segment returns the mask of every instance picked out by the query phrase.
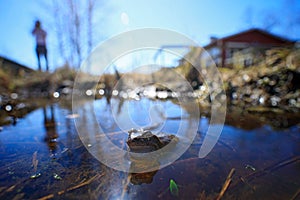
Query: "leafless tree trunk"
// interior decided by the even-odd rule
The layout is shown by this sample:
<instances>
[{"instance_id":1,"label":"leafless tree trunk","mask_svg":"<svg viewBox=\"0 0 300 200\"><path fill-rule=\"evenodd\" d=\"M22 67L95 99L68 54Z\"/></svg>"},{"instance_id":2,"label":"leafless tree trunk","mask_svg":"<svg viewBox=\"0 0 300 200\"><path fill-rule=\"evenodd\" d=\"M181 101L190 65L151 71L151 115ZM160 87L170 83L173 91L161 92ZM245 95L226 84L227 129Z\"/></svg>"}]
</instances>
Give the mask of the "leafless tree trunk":
<instances>
[{"instance_id":1,"label":"leafless tree trunk","mask_svg":"<svg viewBox=\"0 0 300 200\"><path fill-rule=\"evenodd\" d=\"M287 37L298 37L299 30L300 24L300 7L297 5L296 0L283 0L282 5L279 9L273 8L268 9L270 10L255 10L249 6L244 12L244 22L247 28L259 27L269 31L275 31L280 32ZM277 14L280 13L280 15Z\"/></svg>"},{"instance_id":2,"label":"leafless tree trunk","mask_svg":"<svg viewBox=\"0 0 300 200\"><path fill-rule=\"evenodd\" d=\"M61 14L60 13L59 14L60 10L59 6L57 2L53 1L53 5L54 13L53 11L54 16L57 16L56 20L54 20L54 27L56 27L56 35L58 46L59 55L62 57L65 63L68 61L67 54L66 56L65 42L64 38L61 34L63 31L63 18Z\"/></svg>"},{"instance_id":3,"label":"leafless tree trunk","mask_svg":"<svg viewBox=\"0 0 300 200\"><path fill-rule=\"evenodd\" d=\"M74 67L78 68L82 59L81 50L81 39L82 41L81 34L81 24L84 19L80 19L78 6L77 2L74 2L74 0L68 0L67 7L68 5L69 13L69 19L70 21L68 22L69 30L70 46L73 53L70 54L73 55L75 54L75 58L72 58Z\"/></svg>"},{"instance_id":4,"label":"leafless tree trunk","mask_svg":"<svg viewBox=\"0 0 300 200\"><path fill-rule=\"evenodd\" d=\"M55 49L57 50L59 57L63 59L65 63L68 63L71 67L78 68L83 60L91 51L95 44L94 43L93 38L95 24L94 23L94 18L96 9L101 12L103 4L101 0L87 0L89 1L71 0L64 1L56 0L52 0L52 4L47 5L46 9L52 9L50 16L53 20L52 19L53 30L55 31L56 39L57 44Z\"/></svg>"},{"instance_id":5,"label":"leafless tree trunk","mask_svg":"<svg viewBox=\"0 0 300 200\"><path fill-rule=\"evenodd\" d=\"M92 50L93 44L93 26L92 24L93 20L93 16L95 5L95 0L88 0L88 10L87 15L88 19L87 30L88 46L87 51L88 55Z\"/></svg>"}]
</instances>

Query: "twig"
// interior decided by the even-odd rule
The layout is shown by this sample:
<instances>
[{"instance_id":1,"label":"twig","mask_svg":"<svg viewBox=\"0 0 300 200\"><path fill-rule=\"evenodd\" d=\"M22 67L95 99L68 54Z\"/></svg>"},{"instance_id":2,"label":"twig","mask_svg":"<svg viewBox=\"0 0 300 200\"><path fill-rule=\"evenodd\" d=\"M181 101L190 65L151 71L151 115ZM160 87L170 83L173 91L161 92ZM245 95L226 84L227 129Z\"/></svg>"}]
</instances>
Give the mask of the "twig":
<instances>
[{"instance_id":1,"label":"twig","mask_svg":"<svg viewBox=\"0 0 300 200\"><path fill-rule=\"evenodd\" d=\"M175 161L175 162L171 164L174 165L187 162L192 161L200 160L199 159L199 157L193 157L185 159Z\"/></svg>"},{"instance_id":2,"label":"twig","mask_svg":"<svg viewBox=\"0 0 300 200\"><path fill-rule=\"evenodd\" d=\"M234 152L236 152L236 149L228 144L224 142L220 139L219 138L218 143L219 143L229 149L233 151Z\"/></svg>"},{"instance_id":3,"label":"twig","mask_svg":"<svg viewBox=\"0 0 300 200\"><path fill-rule=\"evenodd\" d=\"M8 188L7 188L6 192L12 192L15 188L17 184L13 185Z\"/></svg>"},{"instance_id":4,"label":"twig","mask_svg":"<svg viewBox=\"0 0 300 200\"><path fill-rule=\"evenodd\" d=\"M49 195L39 198L39 200L47 200L53 198L54 198L54 194L49 194Z\"/></svg>"},{"instance_id":5,"label":"twig","mask_svg":"<svg viewBox=\"0 0 300 200\"><path fill-rule=\"evenodd\" d=\"M131 174L128 174L125 184L124 184L121 196L121 199L124 199L126 191L127 191L128 186L130 182L131 176Z\"/></svg>"},{"instance_id":6,"label":"twig","mask_svg":"<svg viewBox=\"0 0 300 200\"><path fill-rule=\"evenodd\" d=\"M75 186L69 188L65 191L71 191L77 189L81 187L89 184L96 179L101 177L105 174L103 173L99 175L99 174L96 175L90 179Z\"/></svg>"},{"instance_id":7,"label":"twig","mask_svg":"<svg viewBox=\"0 0 300 200\"><path fill-rule=\"evenodd\" d=\"M5 193L14 191L17 187L19 185L25 183L23 182L30 180L27 178L25 178L19 181L15 184L11 186L6 189L3 189L0 194L0 200L1 198Z\"/></svg>"},{"instance_id":8,"label":"twig","mask_svg":"<svg viewBox=\"0 0 300 200\"><path fill-rule=\"evenodd\" d=\"M300 187L297 191L290 200L296 200L296 198L300 196Z\"/></svg>"},{"instance_id":9,"label":"twig","mask_svg":"<svg viewBox=\"0 0 300 200\"><path fill-rule=\"evenodd\" d=\"M252 191L255 191L255 188L248 183L243 177L240 177L240 180L249 187L250 187Z\"/></svg>"},{"instance_id":10,"label":"twig","mask_svg":"<svg viewBox=\"0 0 300 200\"><path fill-rule=\"evenodd\" d=\"M34 173L38 172L37 171L38 161L37 156L37 152L36 150L33 154L32 159L32 164L34 168Z\"/></svg>"},{"instance_id":11,"label":"twig","mask_svg":"<svg viewBox=\"0 0 300 200\"><path fill-rule=\"evenodd\" d=\"M84 186L87 185L88 185L96 179L100 178L105 175L104 174L103 172L102 174L98 174L94 176L88 180L83 182L79 184L66 189L67 190L62 190L58 192L57 191L57 195L61 195L67 192L72 191L79 188ZM47 200L53 198L54 198L54 194L49 194L49 195L39 198L39 200Z\"/></svg>"},{"instance_id":12,"label":"twig","mask_svg":"<svg viewBox=\"0 0 300 200\"><path fill-rule=\"evenodd\" d=\"M228 175L224 184L217 198L215 199L220 200L222 198L228 187L232 179L233 174L235 170L235 168L232 168Z\"/></svg>"},{"instance_id":13,"label":"twig","mask_svg":"<svg viewBox=\"0 0 300 200\"><path fill-rule=\"evenodd\" d=\"M291 164L300 160L300 156L294 156L296 157L289 158L285 160L281 161L278 163L272 165L264 169L250 174L244 177L245 180L250 181L251 179L259 177L269 173L272 171L279 169L287 165Z\"/></svg>"},{"instance_id":14,"label":"twig","mask_svg":"<svg viewBox=\"0 0 300 200\"><path fill-rule=\"evenodd\" d=\"M237 186L239 182L248 182L255 178L257 178L265 175L273 171L281 168L287 165L291 164L300 160L300 156L295 156L291 158L289 158L274 164L261 170L251 173L247 175L233 184L232 187L233 187Z\"/></svg>"}]
</instances>

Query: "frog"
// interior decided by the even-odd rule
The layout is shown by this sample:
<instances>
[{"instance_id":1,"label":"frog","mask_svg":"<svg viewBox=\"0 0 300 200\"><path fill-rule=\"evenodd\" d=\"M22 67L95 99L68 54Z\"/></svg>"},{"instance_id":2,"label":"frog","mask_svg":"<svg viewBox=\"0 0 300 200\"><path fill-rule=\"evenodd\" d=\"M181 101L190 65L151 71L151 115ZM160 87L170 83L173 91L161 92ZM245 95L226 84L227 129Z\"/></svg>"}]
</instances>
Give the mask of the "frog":
<instances>
[{"instance_id":1,"label":"frog","mask_svg":"<svg viewBox=\"0 0 300 200\"><path fill-rule=\"evenodd\" d=\"M165 134L162 136L158 136L154 134L149 130L142 130L144 129L139 130L135 129L131 129L128 133L127 145L128 145L130 152L141 153L145 153L154 151L158 150L162 148L168 144L173 140L178 141L178 139L175 135L171 134ZM137 133L140 135L139 136L132 138L132 133Z\"/></svg>"}]
</instances>

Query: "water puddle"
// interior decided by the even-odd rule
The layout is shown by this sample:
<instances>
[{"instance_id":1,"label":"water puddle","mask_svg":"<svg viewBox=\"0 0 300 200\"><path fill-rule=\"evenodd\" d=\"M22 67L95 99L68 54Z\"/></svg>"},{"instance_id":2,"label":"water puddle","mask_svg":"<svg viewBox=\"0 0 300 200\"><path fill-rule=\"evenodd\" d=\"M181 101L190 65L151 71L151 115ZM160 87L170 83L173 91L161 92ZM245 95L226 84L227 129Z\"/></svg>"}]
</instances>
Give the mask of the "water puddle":
<instances>
[{"instance_id":1,"label":"water puddle","mask_svg":"<svg viewBox=\"0 0 300 200\"><path fill-rule=\"evenodd\" d=\"M290 199L300 190L300 135L299 114L295 113L279 114L262 113L249 113L234 107L228 109L226 120L221 136L212 151L203 159L198 158L198 153L208 128L210 119L209 110L200 109L200 117L196 119L198 126L192 142L185 152L173 162L160 169L145 173L130 173L117 171L106 166L89 153L88 148L105 148L98 143L102 136L97 134L101 126L101 133L120 149L127 150L128 129L143 127L156 134L163 132L167 134L177 134L180 141L184 141L188 136L184 134L178 134L180 129L187 130L190 125L191 110L171 100L158 101L144 98L140 100L124 100L113 98L108 101L104 98L94 101L82 102L81 106L71 110L70 102L46 102L26 111L20 115L14 115L1 109L0 154L0 199L9 199L127 199L216 199L223 188L225 190L222 199ZM89 139L90 143L82 142L79 137L78 130L75 125L78 119L83 125L86 135L84 139ZM149 165L160 166L160 161L149 161ZM133 124L122 124L128 116ZM230 183L226 188L226 177Z\"/></svg>"}]
</instances>

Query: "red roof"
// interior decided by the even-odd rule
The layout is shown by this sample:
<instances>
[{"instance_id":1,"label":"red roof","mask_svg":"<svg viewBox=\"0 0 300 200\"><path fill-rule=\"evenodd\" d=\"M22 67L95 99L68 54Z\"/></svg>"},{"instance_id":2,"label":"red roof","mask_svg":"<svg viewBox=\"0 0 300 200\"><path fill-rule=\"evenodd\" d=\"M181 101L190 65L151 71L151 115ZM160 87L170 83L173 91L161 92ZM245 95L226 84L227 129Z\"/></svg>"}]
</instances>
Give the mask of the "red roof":
<instances>
[{"instance_id":1,"label":"red roof","mask_svg":"<svg viewBox=\"0 0 300 200\"><path fill-rule=\"evenodd\" d=\"M217 39L204 47L204 48L208 48L214 46L215 46L219 43L234 42L240 42L258 44L256 43L263 44L282 45L289 45L294 44L294 42L288 39L275 35L263 30L255 28L247 30L232 35Z\"/></svg>"}]
</instances>

